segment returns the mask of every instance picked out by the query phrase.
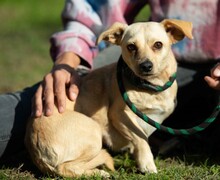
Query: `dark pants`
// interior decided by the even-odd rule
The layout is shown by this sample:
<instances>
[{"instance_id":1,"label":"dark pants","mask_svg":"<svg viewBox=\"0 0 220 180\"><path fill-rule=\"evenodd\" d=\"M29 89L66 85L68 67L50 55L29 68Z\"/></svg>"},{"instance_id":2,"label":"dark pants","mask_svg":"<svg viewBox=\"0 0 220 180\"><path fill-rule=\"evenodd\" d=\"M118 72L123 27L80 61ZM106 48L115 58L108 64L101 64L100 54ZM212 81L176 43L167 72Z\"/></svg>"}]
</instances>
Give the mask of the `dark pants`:
<instances>
[{"instance_id":1,"label":"dark pants","mask_svg":"<svg viewBox=\"0 0 220 180\"><path fill-rule=\"evenodd\" d=\"M38 86L38 84L37 84L32 87L28 88L27 88L22 91L17 92L13 93L9 93L0 95L0 160L10 156L24 149L24 138L26 122L31 112L31 100Z\"/></svg>"}]
</instances>

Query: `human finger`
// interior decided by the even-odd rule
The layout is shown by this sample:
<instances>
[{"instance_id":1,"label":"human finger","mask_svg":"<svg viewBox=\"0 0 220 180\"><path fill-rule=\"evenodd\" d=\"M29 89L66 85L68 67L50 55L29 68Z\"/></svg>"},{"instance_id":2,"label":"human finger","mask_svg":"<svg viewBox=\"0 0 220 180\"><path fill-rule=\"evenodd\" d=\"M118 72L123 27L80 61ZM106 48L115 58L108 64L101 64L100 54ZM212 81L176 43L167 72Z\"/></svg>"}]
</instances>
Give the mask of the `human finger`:
<instances>
[{"instance_id":1,"label":"human finger","mask_svg":"<svg viewBox=\"0 0 220 180\"><path fill-rule=\"evenodd\" d=\"M54 91L56 99L58 111L61 113L64 112L66 105L66 83L68 82L68 78L66 74L67 73L69 72L59 71L55 71L53 75L54 79Z\"/></svg>"},{"instance_id":2,"label":"human finger","mask_svg":"<svg viewBox=\"0 0 220 180\"><path fill-rule=\"evenodd\" d=\"M215 78L220 78L220 63L218 63L213 67L215 68L212 68L211 72L211 76Z\"/></svg>"},{"instance_id":3,"label":"human finger","mask_svg":"<svg viewBox=\"0 0 220 180\"><path fill-rule=\"evenodd\" d=\"M79 91L80 78L75 70L74 72L72 72L71 76L70 85L68 91L70 100L75 101L78 95Z\"/></svg>"},{"instance_id":4,"label":"human finger","mask_svg":"<svg viewBox=\"0 0 220 180\"><path fill-rule=\"evenodd\" d=\"M217 79L215 79L209 76L205 76L204 78L208 85L212 88L218 90L220 90L220 81Z\"/></svg>"},{"instance_id":5,"label":"human finger","mask_svg":"<svg viewBox=\"0 0 220 180\"><path fill-rule=\"evenodd\" d=\"M44 114L47 116L49 116L53 114L54 103L54 99L53 82L53 78L51 73L46 76L45 75L43 86L43 92L44 106L43 111L44 109Z\"/></svg>"},{"instance_id":6,"label":"human finger","mask_svg":"<svg viewBox=\"0 0 220 180\"><path fill-rule=\"evenodd\" d=\"M40 117L42 114L43 107L42 96L43 89L42 84L38 87L38 88L32 100L32 116L36 117Z\"/></svg>"}]
</instances>

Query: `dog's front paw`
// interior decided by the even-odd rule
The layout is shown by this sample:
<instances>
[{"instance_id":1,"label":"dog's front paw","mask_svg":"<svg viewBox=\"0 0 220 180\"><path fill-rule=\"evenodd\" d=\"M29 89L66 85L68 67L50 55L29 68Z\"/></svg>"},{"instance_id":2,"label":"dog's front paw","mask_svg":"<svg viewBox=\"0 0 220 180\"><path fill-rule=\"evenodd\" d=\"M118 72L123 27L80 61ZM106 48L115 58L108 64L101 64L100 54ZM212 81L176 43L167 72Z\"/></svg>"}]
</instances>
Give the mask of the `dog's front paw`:
<instances>
[{"instance_id":1,"label":"dog's front paw","mask_svg":"<svg viewBox=\"0 0 220 180\"><path fill-rule=\"evenodd\" d=\"M147 142L146 141L142 141L142 143L138 144L140 145L135 147L139 147L135 149L136 161L138 166L138 170L143 173L157 173L157 169L155 164L153 155Z\"/></svg>"},{"instance_id":2,"label":"dog's front paw","mask_svg":"<svg viewBox=\"0 0 220 180\"><path fill-rule=\"evenodd\" d=\"M154 163L152 164L148 164L148 165L143 167L139 167L138 170L142 173L157 173L157 169Z\"/></svg>"},{"instance_id":3,"label":"dog's front paw","mask_svg":"<svg viewBox=\"0 0 220 180\"><path fill-rule=\"evenodd\" d=\"M103 170L99 170L99 175L105 178L110 178L110 174L107 172Z\"/></svg>"},{"instance_id":4,"label":"dog's front paw","mask_svg":"<svg viewBox=\"0 0 220 180\"><path fill-rule=\"evenodd\" d=\"M147 158L145 159L141 159L138 163L138 170L142 173L157 173L157 169L155 164L153 158Z\"/></svg>"}]
</instances>

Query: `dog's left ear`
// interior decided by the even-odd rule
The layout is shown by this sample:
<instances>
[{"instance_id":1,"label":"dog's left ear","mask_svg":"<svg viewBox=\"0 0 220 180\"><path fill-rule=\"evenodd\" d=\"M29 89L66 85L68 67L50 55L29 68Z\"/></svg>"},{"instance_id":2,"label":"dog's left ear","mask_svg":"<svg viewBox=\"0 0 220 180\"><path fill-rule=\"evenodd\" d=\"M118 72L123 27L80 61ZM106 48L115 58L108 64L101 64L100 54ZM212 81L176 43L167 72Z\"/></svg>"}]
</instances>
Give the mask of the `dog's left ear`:
<instances>
[{"instance_id":1,"label":"dog's left ear","mask_svg":"<svg viewBox=\"0 0 220 180\"><path fill-rule=\"evenodd\" d=\"M191 22L181 20L173 19L166 19L161 22L161 23L164 27L170 38L173 44L181 40L186 36L190 39L193 39L192 30L192 29L193 26Z\"/></svg>"},{"instance_id":2,"label":"dog's left ear","mask_svg":"<svg viewBox=\"0 0 220 180\"><path fill-rule=\"evenodd\" d=\"M127 26L127 25L122 23L116 22L111 26L111 27L102 33L101 33L96 42L96 44L101 43L99 42L103 40L109 42L113 44L120 45L121 39L125 29Z\"/></svg>"}]
</instances>

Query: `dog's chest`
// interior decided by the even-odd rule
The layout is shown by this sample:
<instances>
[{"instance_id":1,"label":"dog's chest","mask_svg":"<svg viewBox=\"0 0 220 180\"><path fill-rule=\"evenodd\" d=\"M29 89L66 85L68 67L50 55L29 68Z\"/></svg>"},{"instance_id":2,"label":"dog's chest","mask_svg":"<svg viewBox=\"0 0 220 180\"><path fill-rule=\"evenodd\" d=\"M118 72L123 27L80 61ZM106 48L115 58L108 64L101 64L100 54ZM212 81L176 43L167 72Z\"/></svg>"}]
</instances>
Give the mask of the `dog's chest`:
<instances>
[{"instance_id":1,"label":"dog's chest","mask_svg":"<svg viewBox=\"0 0 220 180\"><path fill-rule=\"evenodd\" d=\"M157 93L149 93L145 92L129 91L127 92L130 99L135 106L140 110L147 113L147 112L158 113L164 113L170 110L170 108L173 108L174 104L175 96L168 90L163 92Z\"/></svg>"},{"instance_id":2,"label":"dog's chest","mask_svg":"<svg viewBox=\"0 0 220 180\"><path fill-rule=\"evenodd\" d=\"M162 123L173 111L175 107L175 95L169 90L159 93L153 93L151 94L144 92L128 91L128 95L133 104L143 113L155 121L159 123ZM136 116L135 118L138 123L146 133L147 134L149 135L156 129L149 125L141 119Z\"/></svg>"}]
</instances>

